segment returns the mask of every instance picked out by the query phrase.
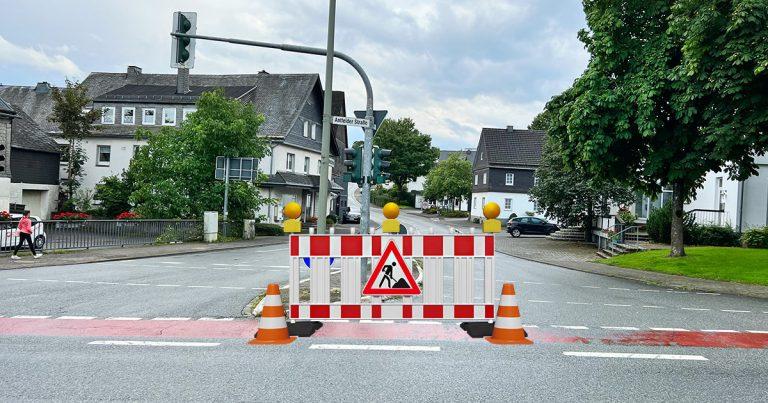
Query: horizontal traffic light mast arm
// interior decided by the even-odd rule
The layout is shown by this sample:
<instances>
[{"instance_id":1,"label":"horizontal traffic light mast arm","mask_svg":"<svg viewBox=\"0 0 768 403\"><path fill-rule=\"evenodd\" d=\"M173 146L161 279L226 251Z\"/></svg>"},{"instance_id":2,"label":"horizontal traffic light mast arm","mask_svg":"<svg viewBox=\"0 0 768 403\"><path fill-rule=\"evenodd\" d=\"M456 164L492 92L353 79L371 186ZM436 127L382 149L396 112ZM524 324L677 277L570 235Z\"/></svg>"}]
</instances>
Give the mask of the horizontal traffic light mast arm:
<instances>
[{"instance_id":1,"label":"horizontal traffic light mast arm","mask_svg":"<svg viewBox=\"0 0 768 403\"><path fill-rule=\"evenodd\" d=\"M296 45L271 43L267 42L255 41L199 35L194 35L184 34L177 32L171 32L172 37L196 39L231 43L266 48L272 48L290 52L319 55L325 56L328 53L326 49ZM367 75L360 65L351 57L341 52L334 51L334 57L342 60L350 64L358 73L361 77L365 86L367 98L367 109L372 111L373 105L373 96L371 84Z\"/></svg>"}]
</instances>

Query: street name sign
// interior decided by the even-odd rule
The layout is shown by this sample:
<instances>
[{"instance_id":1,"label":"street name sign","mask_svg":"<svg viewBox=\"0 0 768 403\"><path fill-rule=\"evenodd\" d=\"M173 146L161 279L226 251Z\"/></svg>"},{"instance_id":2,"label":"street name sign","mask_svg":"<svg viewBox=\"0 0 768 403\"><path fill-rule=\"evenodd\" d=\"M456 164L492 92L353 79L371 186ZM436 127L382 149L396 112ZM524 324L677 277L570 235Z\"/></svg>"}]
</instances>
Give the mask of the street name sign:
<instances>
[{"instance_id":1,"label":"street name sign","mask_svg":"<svg viewBox=\"0 0 768 403\"><path fill-rule=\"evenodd\" d=\"M337 116L332 116L332 124L339 125L350 126L369 127L369 120L352 117Z\"/></svg>"}]
</instances>

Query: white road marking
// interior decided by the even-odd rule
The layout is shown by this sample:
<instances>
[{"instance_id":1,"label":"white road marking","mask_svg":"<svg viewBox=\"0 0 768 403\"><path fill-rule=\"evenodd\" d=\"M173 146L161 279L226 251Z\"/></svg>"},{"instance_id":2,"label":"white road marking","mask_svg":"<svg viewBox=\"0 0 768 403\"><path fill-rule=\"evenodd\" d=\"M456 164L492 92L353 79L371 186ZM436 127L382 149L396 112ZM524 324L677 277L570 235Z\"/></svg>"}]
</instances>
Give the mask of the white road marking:
<instances>
[{"instance_id":1,"label":"white road marking","mask_svg":"<svg viewBox=\"0 0 768 403\"><path fill-rule=\"evenodd\" d=\"M560 325L551 325L551 327L556 328L568 329L573 330L588 330L589 328L585 326L580 326Z\"/></svg>"},{"instance_id":2,"label":"white road marking","mask_svg":"<svg viewBox=\"0 0 768 403\"><path fill-rule=\"evenodd\" d=\"M125 283L125 285L132 286L148 286L151 284L143 283Z\"/></svg>"},{"instance_id":3,"label":"white road marking","mask_svg":"<svg viewBox=\"0 0 768 403\"><path fill-rule=\"evenodd\" d=\"M216 264L211 264L214 266L230 266L230 264L214 263Z\"/></svg>"},{"instance_id":4,"label":"white road marking","mask_svg":"<svg viewBox=\"0 0 768 403\"><path fill-rule=\"evenodd\" d=\"M664 307L658 306L652 306L646 305L641 307L645 308L662 309L664 309Z\"/></svg>"},{"instance_id":5,"label":"white road marking","mask_svg":"<svg viewBox=\"0 0 768 403\"><path fill-rule=\"evenodd\" d=\"M210 286L193 285L185 286L188 288L214 288L216 287Z\"/></svg>"},{"instance_id":6,"label":"white road marking","mask_svg":"<svg viewBox=\"0 0 768 403\"><path fill-rule=\"evenodd\" d=\"M24 278L6 278L6 280L13 281L27 281L30 279Z\"/></svg>"},{"instance_id":7,"label":"white road marking","mask_svg":"<svg viewBox=\"0 0 768 403\"><path fill-rule=\"evenodd\" d=\"M632 327L612 326L599 326L603 329L610 330L631 330L636 331L640 329L636 327Z\"/></svg>"},{"instance_id":8,"label":"white road marking","mask_svg":"<svg viewBox=\"0 0 768 403\"><path fill-rule=\"evenodd\" d=\"M639 289L636 291L641 292L660 292L660 290L648 289Z\"/></svg>"},{"instance_id":9,"label":"white road marking","mask_svg":"<svg viewBox=\"0 0 768 403\"><path fill-rule=\"evenodd\" d=\"M682 294L687 294L690 292L682 291L669 290L665 292L671 293Z\"/></svg>"},{"instance_id":10,"label":"white road marking","mask_svg":"<svg viewBox=\"0 0 768 403\"><path fill-rule=\"evenodd\" d=\"M47 279L40 279L42 280L38 280L36 281L47 282L59 282L59 280Z\"/></svg>"},{"instance_id":11,"label":"white road marking","mask_svg":"<svg viewBox=\"0 0 768 403\"><path fill-rule=\"evenodd\" d=\"M527 300L528 302L539 303L553 303L553 301L541 300Z\"/></svg>"},{"instance_id":12,"label":"white road marking","mask_svg":"<svg viewBox=\"0 0 768 403\"><path fill-rule=\"evenodd\" d=\"M713 295L717 296L722 295L718 293L706 292L698 292L695 294L702 295Z\"/></svg>"},{"instance_id":13,"label":"white road marking","mask_svg":"<svg viewBox=\"0 0 768 403\"><path fill-rule=\"evenodd\" d=\"M625 304L615 304L605 303L604 306L621 307L630 307L633 305Z\"/></svg>"},{"instance_id":14,"label":"white road marking","mask_svg":"<svg viewBox=\"0 0 768 403\"><path fill-rule=\"evenodd\" d=\"M133 321L142 320L142 318L138 317L109 317L104 320L117 321Z\"/></svg>"},{"instance_id":15,"label":"white road marking","mask_svg":"<svg viewBox=\"0 0 768 403\"><path fill-rule=\"evenodd\" d=\"M219 289L231 289L242 290L247 289L244 287L240 287L224 286L220 286Z\"/></svg>"},{"instance_id":16,"label":"white road marking","mask_svg":"<svg viewBox=\"0 0 768 403\"><path fill-rule=\"evenodd\" d=\"M747 330L748 333L761 334L768 334L768 331L756 330Z\"/></svg>"},{"instance_id":17,"label":"white road marking","mask_svg":"<svg viewBox=\"0 0 768 403\"><path fill-rule=\"evenodd\" d=\"M749 313L752 311L744 310L737 310L725 309L720 311L723 311L721 312L739 313Z\"/></svg>"},{"instance_id":18,"label":"white road marking","mask_svg":"<svg viewBox=\"0 0 768 403\"><path fill-rule=\"evenodd\" d=\"M410 324L421 325L440 325L443 323L436 321L424 321L416 320L412 320L407 322Z\"/></svg>"},{"instance_id":19,"label":"white road marking","mask_svg":"<svg viewBox=\"0 0 768 403\"><path fill-rule=\"evenodd\" d=\"M50 316L46 316L28 315L15 315L17 316L13 316L10 318L21 319L45 319L50 318Z\"/></svg>"},{"instance_id":20,"label":"white road marking","mask_svg":"<svg viewBox=\"0 0 768 403\"><path fill-rule=\"evenodd\" d=\"M216 268L212 268L212 270L233 270L232 268L228 267L214 267Z\"/></svg>"},{"instance_id":21,"label":"white road marking","mask_svg":"<svg viewBox=\"0 0 768 403\"><path fill-rule=\"evenodd\" d=\"M540 285L545 283L537 282L523 281L524 284L535 284Z\"/></svg>"},{"instance_id":22,"label":"white road marking","mask_svg":"<svg viewBox=\"0 0 768 403\"><path fill-rule=\"evenodd\" d=\"M678 328L658 328L650 327L651 330L658 331L672 331L685 332L689 332L689 330L688 329Z\"/></svg>"},{"instance_id":23,"label":"white road marking","mask_svg":"<svg viewBox=\"0 0 768 403\"><path fill-rule=\"evenodd\" d=\"M191 319L192 318L186 317L157 317L150 320L157 321L187 321Z\"/></svg>"},{"instance_id":24,"label":"white road marking","mask_svg":"<svg viewBox=\"0 0 768 403\"><path fill-rule=\"evenodd\" d=\"M704 332L723 333L739 333L738 331L734 330L708 329L703 329L700 331Z\"/></svg>"},{"instance_id":25,"label":"white road marking","mask_svg":"<svg viewBox=\"0 0 768 403\"><path fill-rule=\"evenodd\" d=\"M237 269L237 271L256 271L256 269L238 268L240 269Z\"/></svg>"},{"instance_id":26,"label":"white road marking","mask_svg":"<svg viewBox=\"0 0 768 403\"><path fill-rule=\"evenodd\" d=\"M215 318L207 317L203 317L196 320L201 321L232 321L235 319L233 318Z\"/></svg>"},{"instance_id":27,"label":"white road marking","mask_svg":"<svg viewBox=\"0 0 768 403\"><path fill-rule=\"evenodd\" d=\"M61 320L91 320L97 318L93 316L61 316L56 318L56 319Z\"/></svg>"},{"instance_id":28,"label":"white road marking","mask_svg":"<svg viewBox=\"0 0 768 403\"><path fill-rule=\"evenodd\" d=\"M361 345L339 344L313 344L308 348L312 349L327 350L359 350L382 351L414 351L437 352L441 350L439 346L418 346L396 345Z\"/></svg>"},{"instance_id":29,"label":"white road marking","mask_svg":"<svg viewBox=\"0 0 768 403\"><path fill-rule=\"evenodd\" d=\"M180 287L183 285L175 284L160 284L155 286L159 287Z\"/></svg>"},{"instance_id":30,"label":"white road marking","mask_svg":"<svg viewBox=\"0 0 768 403\"><path fill-rule=\"evenodd\" d=\"M630 291L630 289L628 288L622 288L610 287L607 289L611 290L615 290Z\"/></svg>"},{"instance_id":31,"label":"white road marking","mask_svg":"<svg viewBox=\"0 0 768 403\"><path fill-rule=\"evenodd\" d=\"M592 305L592 303L582 302L566 302L566 304L579 305Z\"/></svg>"},{"instance_id":32,"label":"white road marking","mask_svg":"<svg viewBox=\"0 0 768 403\"><path fill-rule=\"evenodd\" d=\"M172 342L150 341L130 341L108 340L102 341L95 341L87 343L90 345L102 345L125 346L159 346L166 347L164 346L175 347L213 347L221 345L220 343L198 342Z\"/></svg>"},{"instance_id":33,"label":"white road marking","mask_svg":"<svg viewBox=\"0 0 768 403\"><path fill-rule=\"evenodd\" d=\"M696 355L683 355L659 354L622 353L598 352L563 352L563 354L567 356L586 357L609 358L620 358L643 359L655 359L678 360L685 360L708 361L708 359L702 356Z\"/></svg>"},{"instance_id":34,"label":"white road marking","mask_svg":"<svg viewBox=\"0 0 768 403\"><path fill-rule=\"evenodd\" d=\"M90 284L91 282L86 281L70 280L66 280L63 282L68 283L86 284Z\"/></svg>"},{"instance_id":35,"label":"white road marking","mask_svg":"<svg viewBox=\"0 0 768 403\"><path fill-rule=\"evenodd\" d=\"M95 282L95 284L110 285L119 285L119 283L113 282Z\"/></svg>"},{"instance_id":36,"label":"white road marking","mask_svg":"<svg viewBox=\"0 0 768 403\"><path fill-rule=\"evenodd\" d=\"M266 288L250 288L253 290L266 290Z\"/></svg>"},{"instance_id":37,"label":"white road marking","mask_svg":"<svg viewBox=\"0 0 768 403\"><path fill-rule=\"evenodd\" d=\"M169 261L166 261L162 262L159 263L163 264L170 264L175 265L182 264L182 262Z\"/></svg>"},{"instance_id":38,"label":"white road marking","mask_svg":"<svg viewBox=\"0 0 768 403\"><path fill-rule=\"evenodd\" d=\"M394 323L394 320L360 320L359 323L364 324L390 324Z\"/></svg>"},{"instance_id":39,"label":"white road marking","mask_svg":"<svg viewBox=\"0 0 768 403\"><path fill-rule=\"evenodd\" d=\"M683 310L698 311L710 311L710 309L702 308L692 308L682 307L679 309Z\"/></svg>"},{"instance_id":40,"label":"white road marking","mask_svg":"<svg viewBox=\"0 0 768 403\"><path fill-rule=\"evenodd\" d=\"M521 326L525 327L530 328L539 328L539 326L535 325L524 324Z\"/></svg>"},{"instance_id":41,"label":"white road marking","mask_svg":"<svg viewBox=\"0 0 768 403\"><path fill-rule=\"evenodd\" d=\"M579 287L585 288L596 289L601 289L602 287L595 286L583 285Z\"/></svg>"}]
</instances>

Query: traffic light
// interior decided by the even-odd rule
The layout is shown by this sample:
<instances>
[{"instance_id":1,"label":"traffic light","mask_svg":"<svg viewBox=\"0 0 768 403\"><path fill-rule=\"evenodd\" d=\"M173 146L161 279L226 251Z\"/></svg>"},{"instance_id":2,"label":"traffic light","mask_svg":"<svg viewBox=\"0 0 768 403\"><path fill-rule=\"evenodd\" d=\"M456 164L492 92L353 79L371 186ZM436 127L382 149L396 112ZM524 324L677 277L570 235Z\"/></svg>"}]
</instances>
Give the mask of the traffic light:
<instances>
[{"instance_id":1,"label":"traffic light","mask_svg":"<svg viewBox=\"0 0 768 403\"><path fill-rule=\"evenodd\" d=\"M344 175L344 181L348 182L352 182L360 184L362 181L362 150L361 146L356 146L352 148L348 148L344 150L345 157L344 164L347 168L347 172Z\"/></svg>"},{"instance_id":2,"label":"traffic light","mask_svg":"<svg viewBox=\"0 0 768 403\"><path fill-rule=\"evenodd\" d=\"M194 55L195 39L172 36L172 45L171 68L190 68L194 67ZM197 14L194 12L175 12L173 16L173 32L194 35L196 32L196 24Z\"/></svg>"},{"instance_id":3,"label":"traffic light","mask_svg":"<svg viewBox=\"0 0 768 403\"><path fill-rule=\"evenodd\" d=\"M374 156L373 161L372 173L374 184L383 184L389 179L390 173L387 171L391 164L390 161L385 160L391 155L392 151L388 149L383 149L375 147L373 151Z\"/></svg>"}]
</instances>

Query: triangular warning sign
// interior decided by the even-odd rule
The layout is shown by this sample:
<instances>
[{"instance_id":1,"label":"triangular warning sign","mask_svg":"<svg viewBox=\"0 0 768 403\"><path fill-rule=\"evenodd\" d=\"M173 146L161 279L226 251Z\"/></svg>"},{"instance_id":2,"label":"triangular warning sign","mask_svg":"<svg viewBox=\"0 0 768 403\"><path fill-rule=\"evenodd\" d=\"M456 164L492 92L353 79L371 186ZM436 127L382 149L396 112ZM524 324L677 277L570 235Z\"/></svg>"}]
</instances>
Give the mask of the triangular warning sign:
<instances>
[{"instance_id":1,"label":"triangular warning sign","mask_svg":"<svg viewBox=\"0 0 768 403\"><path fill-rule=\"evenodd\" d=\"M403 258L394 241L390 241L367 282L363 291L364 295L416 295L420 294L420 289L417 284Z\"/></svg>"}]
</instances>

